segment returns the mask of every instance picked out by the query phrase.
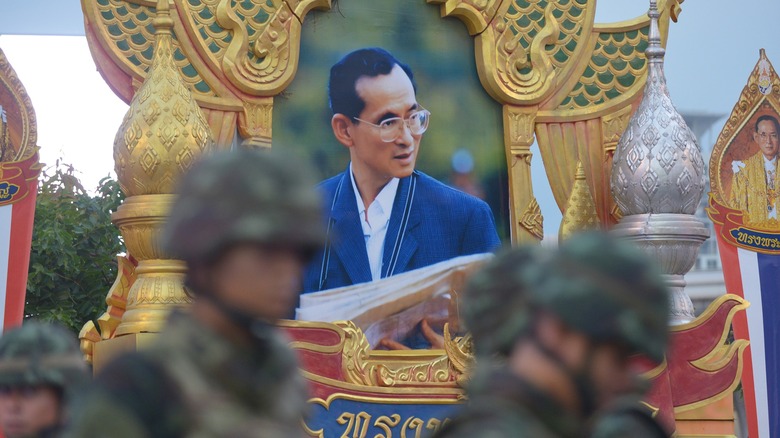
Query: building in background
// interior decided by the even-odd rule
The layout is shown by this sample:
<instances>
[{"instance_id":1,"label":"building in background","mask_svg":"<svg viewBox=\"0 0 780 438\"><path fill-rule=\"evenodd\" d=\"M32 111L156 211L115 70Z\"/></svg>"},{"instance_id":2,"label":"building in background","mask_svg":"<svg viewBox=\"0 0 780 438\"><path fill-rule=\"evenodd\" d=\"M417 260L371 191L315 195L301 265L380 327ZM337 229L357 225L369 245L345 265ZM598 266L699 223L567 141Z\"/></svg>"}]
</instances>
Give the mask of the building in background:
<instances>
[{"instance_id":1,"label":"building in background","mask_svg":"<svg viewBox=\"0 0 780 438\"><path fill-rule=\"evenodd\" d=\"M696 216L707 224L710 229L710 236L700 248L698 257L694 266L685 277L687 282L686 291L691 298L697 315L701 313L715 298L726 293L721 261L718 251L713 225L706 212L710 190L709 183L709 161L713 146L719 133L725 114L691 111L683 111L682 114L686 122L697 138L702 150L702 154L706 167L706 188L697 211Z\"/></svg>"}]
</instances>

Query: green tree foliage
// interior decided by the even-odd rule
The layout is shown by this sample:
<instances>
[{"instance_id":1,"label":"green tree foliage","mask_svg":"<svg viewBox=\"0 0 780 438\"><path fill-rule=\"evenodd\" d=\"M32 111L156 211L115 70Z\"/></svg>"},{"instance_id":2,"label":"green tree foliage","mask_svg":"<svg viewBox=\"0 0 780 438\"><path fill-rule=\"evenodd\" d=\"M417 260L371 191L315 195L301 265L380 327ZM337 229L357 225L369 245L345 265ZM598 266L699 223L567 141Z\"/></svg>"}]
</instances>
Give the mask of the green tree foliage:
<instances>
[{"instance_id":1,"label":"green tree foliage","mask_svg":"<svg viewBox=\"0 0 780 438\"><path fill-rule=\"evenodd\" d=\"M117 209L124 197L117 182L109 177L103 178L94 193L87 192L74 174L74 168L58 160L55 166L45 169L41 176L36 206L25 310L25 317L57 321L77 332L88 319L95 318L105 310L105 297L117 273L116 255L125 249L118 230L110 221L110 214Z\"/></svg>"}]
</instances>

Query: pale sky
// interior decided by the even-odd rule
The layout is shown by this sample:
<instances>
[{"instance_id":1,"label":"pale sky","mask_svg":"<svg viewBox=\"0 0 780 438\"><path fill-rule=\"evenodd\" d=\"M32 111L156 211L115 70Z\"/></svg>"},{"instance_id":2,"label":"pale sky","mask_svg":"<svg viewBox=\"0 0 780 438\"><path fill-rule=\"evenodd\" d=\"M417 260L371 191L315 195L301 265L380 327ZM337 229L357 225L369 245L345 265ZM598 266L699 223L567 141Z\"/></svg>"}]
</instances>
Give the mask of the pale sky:
<instances>
[{"instance_id":1,"label":"pale sky","mask_svg":"<svg viewBox=\"0 0 780 438\"><path fill-rule=\"evenodd\" d=\"M112 146L115 134L127 108L111 91L97 72L87 47L79 2L75 0L0 0L0 45L26 87L36 110L42 161L52 164L60 155L82 173L81 178L87 188L95 188L99 179L113 172ZM672 100L680 111L724 114L730 112L758 58L759 48L764 47L770 60L780 69L780 0L685 0L678 24L672 22L665 67ZM553 202L538 152L534 155L533 184L544 215L546 234L556 234L561 215ZM643 0L598 0L597 22L610 22L631 18L645 12L649 3ZM720 121L705 140L713 143L722 125ZM348 7L351 0L340 0L341 8Z\"/></svg>"}]
</instances>

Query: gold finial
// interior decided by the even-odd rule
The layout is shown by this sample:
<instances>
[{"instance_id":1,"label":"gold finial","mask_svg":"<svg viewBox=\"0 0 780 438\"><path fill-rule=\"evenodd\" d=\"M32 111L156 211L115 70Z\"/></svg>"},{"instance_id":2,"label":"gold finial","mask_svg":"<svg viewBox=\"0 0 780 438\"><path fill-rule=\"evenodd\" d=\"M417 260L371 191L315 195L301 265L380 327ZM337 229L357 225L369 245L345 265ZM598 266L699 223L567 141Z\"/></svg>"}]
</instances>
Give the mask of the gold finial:
<instances>
[{"instance_id":1,"label":"gold finial","mask_svg":"<svg viewBox=\"0 0 780 438\"><path fill-rule=\"evenodd\" d=\"M576 232L597 229L600 223L596 211L595 203L588 187L584 169L581 162L578 161L573 187L568 200L559 232L559 241L564 240Z\"/></svg>"},{"instance_id":2,"label":"gold finial","mask_svg":"<svg viewBox=\"0 0 780 438\"><path fill-rule=\"evenodd\" d=\"M111 292L126 293L126 307L122 310L120 322L113 320L103 325L102 338L158 331L171 308L188 305L189 299L182 284L187 266L182 262L168 258L160 244L159 237L174 199L174 187L179 178L203 155L209 153L213 146L210 128L174 62L173 23L168 0L158 0L155 20L155 44L153 58L144 82L135 94L114 142L115 167L119 182L127 197L112 217L124 238L128 252L139 263L133 270L131 287L128 276L118 278L122 287ZM84 339L96 338L86 326Z\"/></svg>"},{"instance_id":3,"label":"gold finial","mask_svg":"<svg viewBox=\"0 0 780 438\"><path fill-rule=\"evenodd\" d=\"M171 30L173 27L173 21L170 15L170 5L169 0L158 0L156 9L157 15L152 22L153 26L155 29L155 35L159 36L160 34L165 33L172 34Z\"/></svg>"},{"instance_id":4,"label":"gold finial","mask_svg":"<svg viewBox=\"0 0 780 438\"><path fill-rule=\"evenodd\" d=\"M172 193L175 182L201 154L211 149L213 143L209 127L189 89L182 79L173 57L175 49L172 42L172 22L169 0L158 0L157 15L153 22L156 38L153 59L145 81L135 94L128 111L116 136L114 144L115 167L120 185L127 196Z\"/></svg>"}]
</instances>

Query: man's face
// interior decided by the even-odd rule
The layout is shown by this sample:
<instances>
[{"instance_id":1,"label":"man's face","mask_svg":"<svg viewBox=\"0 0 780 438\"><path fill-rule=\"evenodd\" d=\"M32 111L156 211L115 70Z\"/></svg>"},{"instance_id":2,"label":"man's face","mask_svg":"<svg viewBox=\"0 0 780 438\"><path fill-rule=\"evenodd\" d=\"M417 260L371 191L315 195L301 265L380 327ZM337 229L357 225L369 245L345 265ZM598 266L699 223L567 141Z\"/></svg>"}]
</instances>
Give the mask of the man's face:
<instances>
[{"instance_id":1,"label":"man's face","mask_svg":"<svg viewBox=\"0 0 780 438\"><path fill-rule=\"evenodd\" d=\"M635 357L631 356L623 349L611 344L599 344L594 346L591 353L592 361L590 367L590 378L596 390L597 403L600 408L610 404L614 400L622 395L635 394L641 391L640 385L642 369Z\"/></svg>"},{"instance_id":2,"label":"man's face","mask_svg":"<svg viewBox=\"0 0 780 438\"><path fill-rule=\"evenodd\" d=\"M4 387L0 388L0 423L4 435L8 438L28 436L36 436L42 431L48 428L55 427L60 421L60 399L56 391L52 387L41 385L34 386Z\"/></svg>"},{"instance_id":3,"label":"man's face","mask_svg":"<svg viewBox=\"0 0 780 438\"><path fill-rule=\"evenodd\" d=\"M355 174L362 179L387 182L394 177L402 178L410 175L414 169L422 135L413 135L407 127L403 126L398 137L392 142L382 142L379 129L367 123L351 120L348 128L351 134L352 144L348 145ZM356 83L357 94L366 104L358 118L377 125L388 118L399 117L404 118L419 108L411 81L404 71L397 64L389 74L372 77L361 77Z\"/></svg>"},{"instance_id":4,"label":"man's face","mask_svg":"<svg viewBox=\"0 0 780 438\"><path fill-rule=\"evenodd\" d=\"M210 273L212 277L212 286L216 294L229 305L242 310L256 317L271 321L288 317L295 305L303 272L304 260L299 252L293 248L257 245L253 244L242 244L230 248L219 260Z\"/></svg>"},{"instance_id":5,"label":"man's face","mask_svg":"<svg viewBox=\"0 0 780 438\"><path fill-rule=\"evenodd\" d=\"M780 143L777 130L775 123L770 120L764 120L759 123L758 124L756 132L754 132L754 139L763 154L767 159L772 160L777 156Z\"/></svg>"}]
</instances>

